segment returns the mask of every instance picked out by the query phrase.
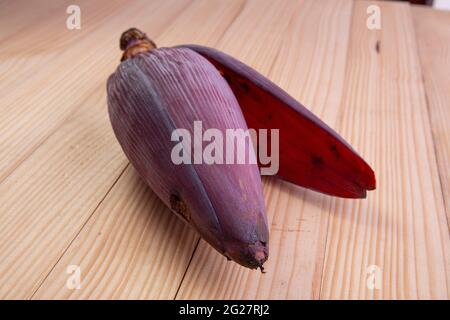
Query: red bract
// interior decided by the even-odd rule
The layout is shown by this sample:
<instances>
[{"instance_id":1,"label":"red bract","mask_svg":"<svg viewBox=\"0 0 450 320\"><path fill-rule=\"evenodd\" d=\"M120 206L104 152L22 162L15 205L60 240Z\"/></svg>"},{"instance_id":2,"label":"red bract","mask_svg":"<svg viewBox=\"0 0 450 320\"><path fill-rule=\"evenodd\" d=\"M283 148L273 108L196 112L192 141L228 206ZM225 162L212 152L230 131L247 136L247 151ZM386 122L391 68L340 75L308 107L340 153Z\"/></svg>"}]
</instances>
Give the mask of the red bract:
<instances>
[{"instance_id":1,"label":"red bract","mask_svg":"<svg viewBox=\"0 0 450 320\"><path fill-rule=\"evenodd\" d=\"M183 47L192 49L208 59L221 73L227 81L236 97L243 112L246 121L249 128L262 129L278 128L280 133L280 168L277 176L294 183L330 195L348 198L366 198L366 190L373 190L376 186L374 172L370 167L339 135L302 105L275 84L253 69L230 56L215 49L196 45L184 45Z\"/></svg>"}]
</instances>

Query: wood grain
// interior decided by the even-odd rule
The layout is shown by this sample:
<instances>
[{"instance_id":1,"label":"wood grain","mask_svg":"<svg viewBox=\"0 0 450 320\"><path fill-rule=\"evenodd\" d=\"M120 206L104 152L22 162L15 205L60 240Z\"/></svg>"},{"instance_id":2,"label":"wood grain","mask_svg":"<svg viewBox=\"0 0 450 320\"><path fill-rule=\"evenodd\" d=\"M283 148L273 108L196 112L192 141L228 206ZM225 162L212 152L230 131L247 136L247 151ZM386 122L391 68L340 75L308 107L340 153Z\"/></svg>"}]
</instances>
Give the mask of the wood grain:
<instances>
[{"instance_id":1,"label":"wood grain","mask_svg":"<svg viewBox=\"0 0 450 320\"><path fill-rule=\"evenodd\" d=\"M70 70L74 66L70 62L79 61L76 59L85 58L88 62L90 51L81 46L75 56L70 52L74 50L74 45L85 42L87 38L92 37L91 33L104 24L121 10L123 10L124 1L120 0L107 1L101 0L96 4L91 1L83 1L77 2L82 12L82 28L75 31L66 29L67 7L73 2L65 1L52 1L52 4L43 6L33 1L20 1L4 2L7 4L14 3L14 6L7 6L10 10L1 12L5 27L1 29L12 34L0 39L1 46L0 51L0 65L2 85L0 89L0 94L7 95L12 104L24 95L31 94L28 90L36 86L37 82L44 80L41 84L44 89L58 84L54 79L62 79L57 71L65 70L82 75L83 69ZM10 107L5 103L2 108ZM101 5L102 10L95 9ZM109 48L114 48L111 43Z\"/></svg>"},{"instance_id":2,"label":"wood grain","mask_svg":"<svg viewBox=\"0 0 450 320\"><path fill-rule=\"evenodd\" d=\"M123 0L77 1L82 11L82 30L68 31L65 26L67 0L48 1L0 1L0 260L0 298L32 299L222 299L346 299L446 299L450 298L450 207L449 70L450 19L448 13L414 7L412 13L407 3L348 0L173 0L127 1ZM378 186L365 200L343 200L322 195L270 177L263 178L265 199L270 225L270 255L265 274L249 270L227 261L165 207L140 179L125 157L112 132L106 109L106 79L119 63L118 36L131 25L144 30L161 46L194 43L217 47L250 65L273 80L339 132L375 168ZM370 3L381 7L382 30L370 30L366 27L367 7ZM70 265L80 266L82 287L76 291L67 287ZM379 270L380 288L368 288L373 270Z\"/></svg>"},{"instance_id":3,"label":"wood grain","mask_svg":"<svg viewBox=\"0 0 450 320\"><path fill-rule=\"evenodd\" d=\"M219 45L219 48L234 55L268 76L294 96L308 106L332 126L336 121L342 89L346 59L347 41L350 25L352 1L300 1L296 4L290 1L291 6L282 6L275 12L263 7L260 2L249 3L244 12L229 30ZM267 211L270 223L270 257L265 266L267 273L263 274L249 270L227 261L202 241L195 253L179 292L177 299L193 298L198 299L300 299L319 298L320 282L326 237L326 229L330 208L330 198L272 178L266 178L264 182L264 191ZM264 30L276 13L280 22L271 32ZM261 10L259 24L255 25L248 17L256 10ZM241 37L240 30L251 30L263 32L248 32Z\"/></svg>"},{"instance_id":4,"label":"wood grain","mask_svg":"<svg viewBox=\"0 0 450 320\"><path fill-rule=\"evenodd\" d=\"M150 25L152 32L158 33L190 2L186 0L174 0L164 1L157 0L146 3L142 2L124 3L120 6L116 1L95 6L93 2L81 3L80 6L87 17L83 20L80 32L68 30L65 24L67 15L64 10L60 15L55 14L54 21L40 25L35 32L32 25L18 34L22 36L6 43L5 55L12 56L11 61L1 68L15 79L15 67L11 67L11 63L19 67L23 64L23 56L33 63L32 72L19 72L18 78L5 89L8 94L2 97L0 120L0 182L6 177L67 119L95 88L97 84L104 83L116 63L116 57L114 53L118 53L117 36L127 28L132 20L136 26L144 29ZM28 64L22 67L29 68ZM37 35L49 35L42 37Z\"/></svg>"},{"instance_id":5,"label":"wood grain","mask_svg":"<svg viewBox=\"0 0 450 320\"><path fill-rule=\"evenodd\" d=\"M21 115L17 114L17 121L10 121L6 135L13 140L5 146L2 141L1 151L9 154L8 148L37 139L42 132L51 132L49 128L57 128L56 132L48 137L22 164L0 184L0 288L0 297L5 298L26 298L31 296L37 289L116 180L127 164L127 160L120 149L111 130L106 110L105 87L106 78L86 77L76 73L72 75L70 83L83 83L88 92L74 88L71 92L76 101L65 101L67 86L62 83L55 87L50 95L42 95L38 93L49 74L44 73L41 80L26 88L35 103L31 104L27 100L25 108L20 100L10 109L12 113L2 113L3 120L21 110ZM159 30L187 4L180 1L167 6L165 1L149 3L149 9L160 8L156 13L152 9L148 15L134 16L145 28ZM105 32L111 32L113 24L99 30L97 37L90 38L91 43L80 42L74 44L73 51L85 50L86 46L94 48L100 53L104 48L95 46L96 38L103 38ZM143 8L139 5L132 11L125 10L115 15L113 20L119 19L126 20ZM68 118L61 124L50 114L58 107L66 111ZM101 72L111 72L117 63L113 63L113 56L118 60L120 54L117 47L110 56L110 66ZM72 61L82 71L85 67L82 59ZM60 69L60 76L70 73L71 66L68 70ZM115 45L122 28L116 31ZM33 107L34 112L25 112L28 107ZM42 127L42 131L38 130L35 126ZM56 72L50 68L49 72Z\"/></svg>"},{"instance_id":6,"label":"wood grain","mask_svg":"<svg viewBox=\"0 0 450 320\"><path fill-rule=\"evenodd\" d=\"M434 152L420 67L417 55L413 24L409 6L405 4L379 2L382 14L382 25L380 30L369 30L366 26L368 2L355 2L352 23L344 92L339 122L344 136L372 163L377 174L377 189L365 201L337 201L330 219L321 293L321 299L416 299L447 299L449 295L449 264L450 244ZM381 277L379 288L369 289L371 266L378 268L377 276Z\"/></svg>"},{"instance_id":7,"label":"wood grain","mask_svg":"<svg viewBox=\"0 0 450 320\"><path fill-rule=\"evenodd\" d=\"M67 5L69 5L67 1L56 0L43 6L40 0L18 0L16 1L1 1L0 4L1 20L2 28L0 28L0 41L13 38L17 36L17 33L24 29L28 29L31 25L38 26L43 23L43 20L54 20L55 13L60 10L65 13ZM3 46L0 51L5 49Z\"/></svg>"},{"instance_id":8,"label":"wood grain","mask_svg":"<svg viewBox=\"0 0 450 320\"><path fill-rule=\"evenodd\" d=\"M417 38L420 59L424 81L433 137L438 164L439 171L444 197L447 215L447 222L450 222L450 109L450 12L427 9L415 5L412 10Z\"/></svg>"},{"instance_id":9,"label":"wood grain","mask_svg":"<svg viewBox=\"0 0 450 320\"><path fill-rule=\"evenodd\" d=\"M123 175L93 215L33 298L38 299L48 299L52 298L63 299L123 299L154 298L166 299L174 296L191 257L192 252L197 242L198 236L177 218L138 177L131 167ZM74 290L65 285L68 279L67 267L77 265L81 271L81 290Z\"/></svg>"},{"instance_id":10,"label":"wood grain","mask_svg":"<svg viewBox=\"0 0 450 320\"><path fill-rule=\"evenodd\" d=\"M131 299L142 298L153 299L157 298L166 299L174 297L190 260L193 251L198 242L198 236L163 205L161 201L137 177L135 170L129 166L97 210L66 252L33 298L39 299L58 298L83 299L108 298ZM201 0L193 3L171 24L161 36L155 39L160 46L182 43L190 40L195 42L213 45L225 31L228 26L239 13L244 1L225 2L219 1ZM81 290L71 290L65 285L68 277L66 270L69 265L79 265L82 271L83 286ZM210 33L198 32L207 26ZM104 126L106 130L111 131L109 124Z\"/></svg>"}]
</instances>

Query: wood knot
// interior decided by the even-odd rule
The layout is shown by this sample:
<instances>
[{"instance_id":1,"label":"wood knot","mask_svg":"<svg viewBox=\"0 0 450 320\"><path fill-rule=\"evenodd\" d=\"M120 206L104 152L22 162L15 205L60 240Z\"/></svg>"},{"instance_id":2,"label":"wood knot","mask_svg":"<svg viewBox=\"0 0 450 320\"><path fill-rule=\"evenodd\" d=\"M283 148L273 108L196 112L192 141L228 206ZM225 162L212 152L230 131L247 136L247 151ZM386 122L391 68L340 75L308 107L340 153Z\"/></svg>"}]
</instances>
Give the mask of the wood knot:
<instances>
[{"instance_id":1,"label":"wood knot","mask_svg":"<svg viewBox=\"0 0 450 320\"><path fill-rule=\"evenodd\" d=\"M380 42L381 41L377 40L375 46L375 50L377 53L378 55L380 52Z\"/></svg>"}]
</instances>

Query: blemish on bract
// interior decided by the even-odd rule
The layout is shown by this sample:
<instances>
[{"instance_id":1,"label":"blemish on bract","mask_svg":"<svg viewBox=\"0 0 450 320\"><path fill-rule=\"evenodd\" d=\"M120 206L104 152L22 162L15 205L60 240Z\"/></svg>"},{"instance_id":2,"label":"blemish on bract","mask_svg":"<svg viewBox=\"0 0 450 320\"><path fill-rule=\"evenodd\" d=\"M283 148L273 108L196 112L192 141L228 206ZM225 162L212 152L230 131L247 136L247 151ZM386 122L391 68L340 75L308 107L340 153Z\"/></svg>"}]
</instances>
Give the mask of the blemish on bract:
<instances>
[{"instance_id":1,"label":"blemish on bract","mask_svg":"<svg viewBox=\"0 0 450 320\"><path fill-rule=\"evenodd\" d=\"M248 93L250 90L250 88L248 84L244 82L240 82L240 84L239 84L242 90L246 93Z\"/></svg>"},{"instance_id":2,"label":"blemish on bract","mask_svg":"<svg viewBox=\"0 0 450 320\"><path fill-rule=\"evenodd\" d=\"M186 204L185 203L178 194L177 194L172 193L170 197L170 203L171 209L183 217L186 221L190 221L190 215Z\"/></svg>"},{"instance_id":3,"label":"blemish on bract","mask_svg":"<svg viewBox=\"0 0 450 320\"><path fill-rule=\"evenodd\" d=\"M312 163L315 165L322 165L323 163L323 158L319 156L312 156Z\"/></svg>"},{"instance_id":4,"label":"blemish on bract","mask_svg":"<svg viewBox=\"0 0 450 320\"><path fill-rule=\"evenodd\" d=\"M341 155L340 154L339 150L338 150L336 145L334 144L333 143L330 147L330 150L334 155L337 159L339 159Z\"/></svg>"}]
</instances>

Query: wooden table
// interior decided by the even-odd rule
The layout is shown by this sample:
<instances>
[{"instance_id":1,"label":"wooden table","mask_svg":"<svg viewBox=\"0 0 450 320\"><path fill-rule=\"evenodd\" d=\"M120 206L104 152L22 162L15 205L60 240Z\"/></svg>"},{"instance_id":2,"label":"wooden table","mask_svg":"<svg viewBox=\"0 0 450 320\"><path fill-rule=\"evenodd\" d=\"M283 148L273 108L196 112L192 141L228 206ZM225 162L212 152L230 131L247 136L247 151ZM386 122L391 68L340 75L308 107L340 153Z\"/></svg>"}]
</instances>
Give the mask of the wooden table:
<instances>
[{"instance_id":1,"label":"wooden table","mask_svg":"<svg viewBox=\"0 0 450 320\"><path fill-rule=\"evenodd\" d=\"M81 30L67 30L65 9L75 1L29 1L1 1L0 11L0 297L26 299L68 298L173 299L197 298L282 299L382 299L449 298L450 292L450 125L450 13L410 6L406 3L334 0L162 0L131 2L120 0L76 1L81 9ZM273 178L264 178L264 190L271 231L270 255L265 274L245 269L219 255L169 211L139 179L122 152L112 132L106 109L106 80L119 63L118 37L130 25L145 30L161 46L195 43L216 47L240 59L269 77L339 132L376 169L377 189L364 200L345 200L322 195ZM373 3L381 8L381 29L367 29L368 8ZM79 274L81 282L78 290L71 283Z\"/></svg>"}]
</instances>

